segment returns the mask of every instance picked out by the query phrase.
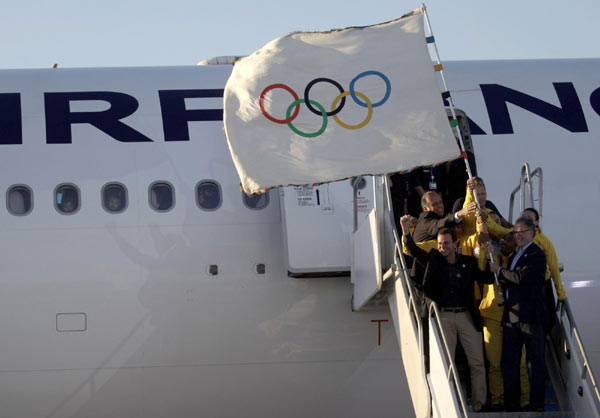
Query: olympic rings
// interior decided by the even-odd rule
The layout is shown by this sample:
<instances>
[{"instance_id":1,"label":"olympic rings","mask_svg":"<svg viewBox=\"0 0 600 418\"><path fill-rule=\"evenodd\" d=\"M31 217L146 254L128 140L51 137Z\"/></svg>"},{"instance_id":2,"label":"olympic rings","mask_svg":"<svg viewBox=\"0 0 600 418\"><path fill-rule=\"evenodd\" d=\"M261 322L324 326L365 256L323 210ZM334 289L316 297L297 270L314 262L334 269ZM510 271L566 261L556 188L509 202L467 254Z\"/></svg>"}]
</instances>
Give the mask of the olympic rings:
<instances>
[{"instance_id":1,"label":"olympic rings","mask_svg":"<svg viewBox=\"0 0 600 418\"><path fill-rule=\"evenodd\" d=\"M358 100L354 91L354 86L357 80L368 75L376 75L380 77L385 82L386 86L386 93L383 98L379 102L372 104L372 107L377 107L381 105L387 101L389 97L391 90L391 85L388 78L383 74L379 72L375 71L366 71L361 73L352 80L349 87L350 92L354 101L361 106L368 107L367 104Z\"/></svg>"},{"instance_id":2,"label":"olympic rings","mask_svg":"<svg viewBox=\"0 0 600 418\"><path fill-rule=\"evenodd\" d=\"M368 108L368 113L366 118L360 124L354 125L349 125L343 122L339 119L337 115L333 116L335 121L341 126L345 128L350 130L359 129L365 126L369 123L373 113L373 107L370 101L367 96L362 93L356 91L353 93L361 98L365 101ZM344 100L345 96L352 94L348 91L341 94L337 97L332 104L332 110L334 109L337 103L340 99Z\"/></svg>"},{"instance_id":3,"label":"olympic rings","mask_svg":"<svg viewBox=\"0 0 600 418\"><path fill-rule=\"evenodd\" d=\"M290 122L296 118L299 112L300 108L299 103L296 107L294 114L290 117L289 114L285 120L277 119L268 114L264 108L264 97L268 91L277 88L281 88L291 93L296 102L299 98L295 91L288 86L284 84L272 84L263 90L260 96L259 104L262 112L265 117L273 122L281 124L286 124Z\"/></svg>"},{"instance_id":4,"label":"olympic rings","mask_svg":"<svg viewBox=\"0 0 600 418\"><path fill-rule=\"evenodd\" d=\"M290 122L287 123L291 130L297 134L301 136L309 138L313 138L318 136L322 134L325 130L327 126L328 121L326 112L323 106L319 103L311 100L310 102L318 108L323 117L323 123L321 128L317 131L313 133L307 133L303 132L298 129ZM305 103L305 99L300 99L293 102L288 108L286 112L286 118L290 119L291 110L295 106L297 106L301 103Z\"/></svg>"},{"instance_id":5,"label":"olympic rings","mask_svg":"<svg viewBox=\"0 0 600 418\"><path fill-rule=\"evenodd\" d=\"M317 78L308 83L304 91L304 98L306 105L310 111L318 115L322 114L315 109L311 105L309 98L309 92L313 85L320 82L328 82L332 84L337 87L341 94L345 92L343 88L338 82L328 78ZM327 116L331 116L335 115L341 111L345 104L345 96L344 96L340 105L337 109L332 108L332 111L326 113Z\"/></svg>"},{"instance_id":6,"label":"olympic rings","mask_svg":"<svg viewBox=\"0 0 600 418\"><path fill-rule=\"evenodd\" d=\"M290 129L298 135L308 138L314 138L322 134L327 127L328 121L328 116L333 116L334 120L343 128L351 130L361 129L369 123L373 114L373 108L378 107L386 103L390 96L391 92L391 84L387 76L380 72L376 71L364 71L356 76L350 83L349 87L349 91L345 91L341 85L336 81L329 78L316 78L309 82L304 90L304 98L300 99L295 91L287 85L280 83L272 84L266 87L261 93L259 102L261 111L266 118L271 121L278 124L287 124ZM264 106L265 95L270 91L278 88L283 89L290 93L294 99L287 109L285 119L279 119L274 117L267 113ZM363 93L355 91L355 85L358 80L369 75L375 75L382 79L386 86L386 90L382 99L373 104L368 97ZM327 112L323 105L309 98L309 94L312 87L316 84L322 82L326 82L332 84L341 92L333 101L331 107L331 111ZM310 133L301 131L292 124L300 112L300 104L304 104L313 113L323 117L323 122L318 131ZM343 122L337 115L345 107L347 95L351 97L355 103L368 109L367 117L360 123L355 125L350 125Z\"/></svg>"}]
</instances>

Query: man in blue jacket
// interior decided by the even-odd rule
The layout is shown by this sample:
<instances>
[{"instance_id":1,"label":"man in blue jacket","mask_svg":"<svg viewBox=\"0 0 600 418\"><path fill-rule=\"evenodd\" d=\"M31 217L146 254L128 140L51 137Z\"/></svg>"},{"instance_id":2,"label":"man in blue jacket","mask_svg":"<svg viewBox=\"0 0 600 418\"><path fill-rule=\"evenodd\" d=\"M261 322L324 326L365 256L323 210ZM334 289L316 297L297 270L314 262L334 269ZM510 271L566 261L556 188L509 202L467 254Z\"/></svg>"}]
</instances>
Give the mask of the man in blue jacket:
<instances>
[{"instance_id":1,"label":"man in blue jacket","mask_svg":"<svg viewBox=\"0 0 600 418\"><path fill-rule=\"evenodd\" d=\"M546 258L543 250L534 243L535 226L529 218L521 217L515 222L514 235L518 247L508 260L508 268L503 268L492 262L490 269L498 274L498 278L505 291L505 308L503 316L503 338L501 367L504 384L504 396L505 408L509 411L519 411L520 383L519 385L519 366L523 343L525 345L528 358L531 363L530 402L528 410L544 411L545 378L546 374L544 351L545 345L544 323L546 319L545 308L545 291L544 284L546 268Z\"/></svg>"}]
</instances>

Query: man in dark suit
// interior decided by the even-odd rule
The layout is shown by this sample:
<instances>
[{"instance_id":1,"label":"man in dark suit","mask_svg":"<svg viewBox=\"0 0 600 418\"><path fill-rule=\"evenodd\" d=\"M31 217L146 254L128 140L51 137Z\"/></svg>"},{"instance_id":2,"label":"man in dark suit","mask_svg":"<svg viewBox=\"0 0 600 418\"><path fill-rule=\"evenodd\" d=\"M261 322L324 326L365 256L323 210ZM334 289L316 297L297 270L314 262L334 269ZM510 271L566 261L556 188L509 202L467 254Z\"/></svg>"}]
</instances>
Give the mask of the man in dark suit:
<instances>
[{"instance_id":1,"label":"man in dark suit","mask_svg":"<svg viewBox=\"0 0 600 418\"><path fill-rule=\"evenodd\" d=\"M501 368L504 384L504 396L505 408L509 411L519 411L520 386L519 381L519 367L523 344L525 344L528 359L531 363L530 402L528 410L544 411L544 403L546 371L544 353L545 344L544 323L546 319L544 286L546 267L546 258L543 250L534 243L535 226L529 218L521 217L515 223L514 233L517 249L508 260L507 269L501 267L497 264L491 263L491 271L497 272L499 280L505 290L505 307L503 317L503 338Z\"/></svg>"},{"instance_id":2,"label":"man in dark suit","mask_svg":"<svg viewBox=\"0 0 600 418\"><path fill-rule=\"evenodd\" d=\"M403 234L402 239L409 251L416 261L425 267L423 286L425 296L438 304L444 334L448 347L453 355L458 339L462 345L466 355L471 373L472 401L473 412L480 411L486 402L487 395L486 374L483 356L481 326L481 320L478 307L475 303L474 292L474 280L490 284L494 282L494 277L487 267L486 271L479 270L476 258L469 256L465 256L457 253L458 240L453 229L443 228L437 234L437 250L433 249L429 253L419 248L411 236L409 228L411 216L404 216L400 219Z\"/></svg>"},{"instance_id":3,"label":"man in dark suit","mask_svg":"<svg viewBox=\"0 0 600 418\"><path fill-rule=\"evenodd\" d=\"M444 216L445 208L441 196L436 191L429 191L422 196L421 203L423 211L419 217L413 235L414 240L418 242L430 240L436 238L437 234L440 229L448 226L450 222L460 223L463 217L475 213L477 208L474 202L468 207L460 210L455 213L450 213Z\"/></svg>"}]
</instances>

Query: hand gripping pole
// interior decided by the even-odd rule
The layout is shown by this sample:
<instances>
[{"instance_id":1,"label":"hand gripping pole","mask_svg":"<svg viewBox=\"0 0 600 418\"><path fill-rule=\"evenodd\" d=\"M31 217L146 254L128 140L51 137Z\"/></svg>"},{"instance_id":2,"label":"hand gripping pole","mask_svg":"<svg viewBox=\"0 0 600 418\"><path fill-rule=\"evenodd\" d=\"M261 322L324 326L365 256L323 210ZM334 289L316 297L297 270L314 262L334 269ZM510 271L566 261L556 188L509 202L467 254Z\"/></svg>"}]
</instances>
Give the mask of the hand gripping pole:
<instances>
[{"instance_id":1,"label":"hand gripping pole","mask_svg":"<svg viewBox=\"0 0 600 418\"><path fill-rule=\"evenodd\" d=\"M441 79L444 89L444 93L442 93L442 97L447 100L451 112L452 118L450 122L452 128L456 128L461 157L463 158L468 176L471 180L473 177L462 133L458 125L458 121L452 97L449 92L445 78L438 50L425 4L421 4L421 9L423 13L429 34L426 38L426 42L434 47L436 64L434 66L434 70L440 74ZM493 263L494 260L493 255L490 251L488 254L488 260ZM474 198L479 211L483 210L477 198ZM496 284L499 285L497 273L494 273Z\"/></svg>"}]
</instances>

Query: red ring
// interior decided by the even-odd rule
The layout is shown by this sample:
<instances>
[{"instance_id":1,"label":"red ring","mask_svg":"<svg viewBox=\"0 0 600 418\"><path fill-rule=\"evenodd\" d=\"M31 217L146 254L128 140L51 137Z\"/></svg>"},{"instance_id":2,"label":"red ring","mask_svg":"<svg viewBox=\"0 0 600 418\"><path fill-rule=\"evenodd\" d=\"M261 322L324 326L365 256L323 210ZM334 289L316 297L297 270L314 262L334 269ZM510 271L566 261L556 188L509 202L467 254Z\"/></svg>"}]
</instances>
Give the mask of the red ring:
<instances>
[{"instance_id":1,"label":"red ring","mask_svg":"<svg viewBox=\"0 0 600 418\"><path fill-rule=\"evenodd\" d=\"M273 84L266 87L263 91L260 96L260 108L264 116L271 121L277 123L281 124L285 124L289 123L294 120L297 116L300 110L300 104L297 104L293 114L289 118L285 119L277 119L273 117L266 112L264 108L264 97L267 92L275 88L281 88L287 91L294 97L295 101L299 100L298 95L288 86L284 84L278 83L280 84Z\"/></svg>"}]
</instances>

